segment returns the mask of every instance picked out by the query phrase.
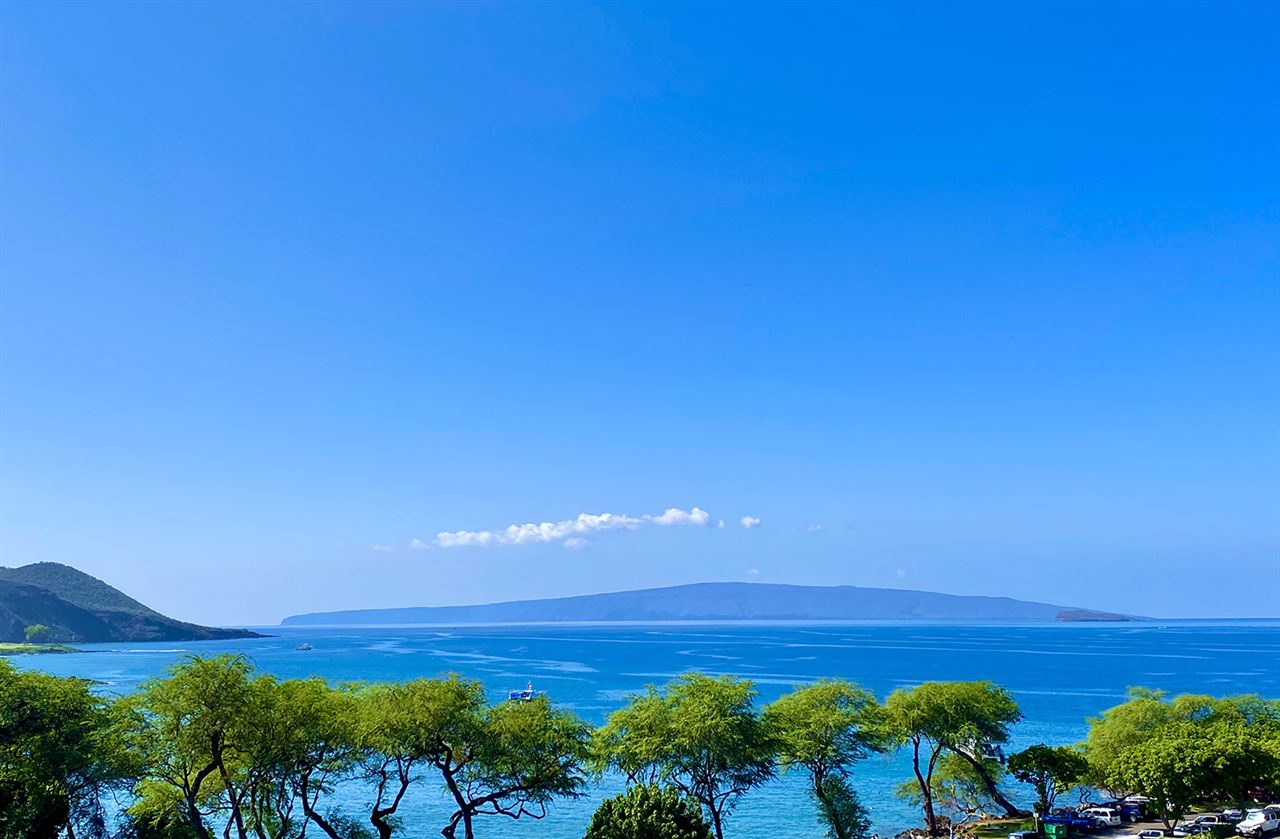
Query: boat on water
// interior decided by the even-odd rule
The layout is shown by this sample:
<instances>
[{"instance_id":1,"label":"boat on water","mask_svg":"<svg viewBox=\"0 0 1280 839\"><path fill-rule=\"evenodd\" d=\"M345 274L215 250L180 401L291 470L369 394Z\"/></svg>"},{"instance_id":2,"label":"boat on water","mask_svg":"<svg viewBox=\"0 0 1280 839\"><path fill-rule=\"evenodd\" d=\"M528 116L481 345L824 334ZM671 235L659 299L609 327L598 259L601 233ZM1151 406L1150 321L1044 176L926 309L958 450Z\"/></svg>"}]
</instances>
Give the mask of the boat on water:
<instances>
[{"instance_id":1,"label":"boat on water","mask_svg":"<svg viewBox=\"0 0 1280 839\"><path fill-rule=\"evenodd\" d=\"M525 690L509 691L509 701L531 701L536 697L537 693L533 688L531 680Z\"/></svg>"},{"instance_id":2,"label":"boat on water","mask_svg":"<svg viewBox=\"0 0 1280 839\"><path fill-rule=\"evenodd\" d=\"M313 647L310 643L304 642L297 645L295 649L299 651L308 651L313 649Z\"/></svg>"}]
</instances>

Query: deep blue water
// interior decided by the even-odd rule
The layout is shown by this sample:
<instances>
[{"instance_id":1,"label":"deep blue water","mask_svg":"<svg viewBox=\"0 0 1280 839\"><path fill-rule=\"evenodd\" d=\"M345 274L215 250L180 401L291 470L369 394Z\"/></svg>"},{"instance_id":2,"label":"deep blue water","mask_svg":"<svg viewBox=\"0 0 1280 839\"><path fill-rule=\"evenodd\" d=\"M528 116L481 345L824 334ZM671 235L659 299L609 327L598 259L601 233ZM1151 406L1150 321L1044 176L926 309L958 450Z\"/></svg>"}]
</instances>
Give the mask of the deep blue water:
<instances>
[{"instance_id":1,"label":"deep blue water","mask_svg":"<svg viewBox=\"0 0 1280 839\"><path fill-rule=\"evenodd\" d=\"M1250 692L1280 697L1280 621L1226 623L1075 625L903 625L545 626L369 628L268 627L277 637L233 642L85 645L83 655L20 657L20 664L100 680L108 691L127 692L187 654L244 651L262 669L283 677L321 676L331 681L400 680L454 671L482 680L496 700L529 682L596 724L635 691L691 668L754 679L764 703L798 684L822 677L848 677L882 697L894 689L927 680L991 679L1013 691L1027 719L1015 728L1014 749L1035 743L1074 743L1084 736L1087 718L1123 700L1128 685L1220 695ZM729 823L728 834L735 839L807 839L821 834L796 778L784 778L748 795ZM895 787L911 775L904 754L870 758L858 766L854 782L880 834L891 834L920 820L917 812L894 798ZM514 823L497 817L481 823L481 837L579 838L598 799L617 787L607 782L586 799L557 805L546 821ZM446 819L434 789L425 784L412 791L401 809L407 836L435 836ZM294 649L304 640L314 647L309 652Z\"/></svg>"}]
</instances>

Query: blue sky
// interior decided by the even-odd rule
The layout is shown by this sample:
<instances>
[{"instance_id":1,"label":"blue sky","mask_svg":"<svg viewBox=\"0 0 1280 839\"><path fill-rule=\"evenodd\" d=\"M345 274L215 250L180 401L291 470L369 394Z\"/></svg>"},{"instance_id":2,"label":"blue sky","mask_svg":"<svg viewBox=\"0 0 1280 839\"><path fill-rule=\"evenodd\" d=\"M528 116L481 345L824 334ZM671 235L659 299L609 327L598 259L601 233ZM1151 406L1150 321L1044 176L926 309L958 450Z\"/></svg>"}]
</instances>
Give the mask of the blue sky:
<instances>
[{"instance_id":1,"label":"blue sky","mask_svg":"<svg viewBox=\"0 0 1280 839\"><path fill-rule=\"evenodd\" d=\"M8 4L0 12L0 562L67 561L178 617L207 622L271 622L299 610L475 602L712 580L852 584L1005 595L1160 615L1277 616L1280 606L1255 586L1280 570L1280 7L1276 3L703 5L400 4ZM607 513L624 518L503 538L502 528Z\"/></svg>"}]
</instances>

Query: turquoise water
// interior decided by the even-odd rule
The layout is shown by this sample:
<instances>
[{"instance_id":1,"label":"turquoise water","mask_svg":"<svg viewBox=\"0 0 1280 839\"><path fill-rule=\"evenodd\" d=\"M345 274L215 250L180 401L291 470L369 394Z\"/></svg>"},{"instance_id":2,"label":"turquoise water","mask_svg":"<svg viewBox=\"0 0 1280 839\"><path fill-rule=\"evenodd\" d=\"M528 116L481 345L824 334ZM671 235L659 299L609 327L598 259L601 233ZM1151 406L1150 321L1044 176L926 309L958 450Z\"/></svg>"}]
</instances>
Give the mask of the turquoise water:
<instances>
[{"instance_id":1,"label":"turquoise water","mask_svg":"<svg viewBox=\"0 0 1280 839\"><path fill-rule=\"evenodd\" d=\"M549 626L366 628L267 628L278 637L232 642L84 645L83 655L24 657L21 664L102 681L107 691L128 691L185 655L235 651L247 653L260 668L282 677L320 676L332 681L401 680L453 671L482 680L496 700L529 682L590 721L599 723L630 694L690 668L754 679L765 702L801 683L824 677L849 678L883 696L893 689L926 680L991 679L1012 690L1027 719L1015 728L1013 748L1036 743L1072 743L1084 736L1087 718L1121 701L1128 685L1220 695L1248 692L1280 697L1280 621L1155 625L899 625ZM796 777L784 777L748 795L729 823L727 834L735 839L807 839L821 834ZM858 766L854 781L879 833L890 835L920 820L917 813L894 798L894 788L911 773L904 754L870 758ZM491 818L480 826L481 837L580 838L597 800L617 787L605 782L586 799L558 804L542 823ZM424 784L411 791L401 809L407 836L433 836L448 819L433 786ZM314 646L309 652L294 649L304 641Z\"/></svg>"}]
</instances>

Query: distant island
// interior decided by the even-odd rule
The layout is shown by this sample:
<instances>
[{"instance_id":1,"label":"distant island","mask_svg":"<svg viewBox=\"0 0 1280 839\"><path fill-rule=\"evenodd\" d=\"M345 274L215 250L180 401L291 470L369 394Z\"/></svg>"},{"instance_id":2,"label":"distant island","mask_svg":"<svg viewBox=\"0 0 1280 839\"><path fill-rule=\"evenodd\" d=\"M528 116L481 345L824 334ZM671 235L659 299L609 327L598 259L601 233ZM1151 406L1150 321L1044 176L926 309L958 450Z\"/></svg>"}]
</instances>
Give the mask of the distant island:
<instances>
[{"instance_id":1,"label":"distant island","mask_svg":"<svg viewBox=\"0 0 1280 839\"><path fill-rule=\"evenodd\" d=\"M1140 618L1106 612L1000 597L950 595L923 591L845 586L828 587L730 582L706 583L559 598L505 602L479 605L352 610L302 614L285 618L281 625L329 625L451 623L719 621L754 620L818 621L834 620L941 621L1128 621Z\"/></svg>"},{"instance_id":2,"label":"distant island","mask_svg":"<svg viewBox=\"0 0 1280 839\"><path fill-rule=\"evenodd\" d=\"M248 630L208 627L179 621L156 612L104 582L67 565L44 562L13 568L0 567L0 642L19 643L28 641L28 627L38 627L43 640L54 642L168 641L215 640L262 637Z\"/></svg>"}]
</instances>

